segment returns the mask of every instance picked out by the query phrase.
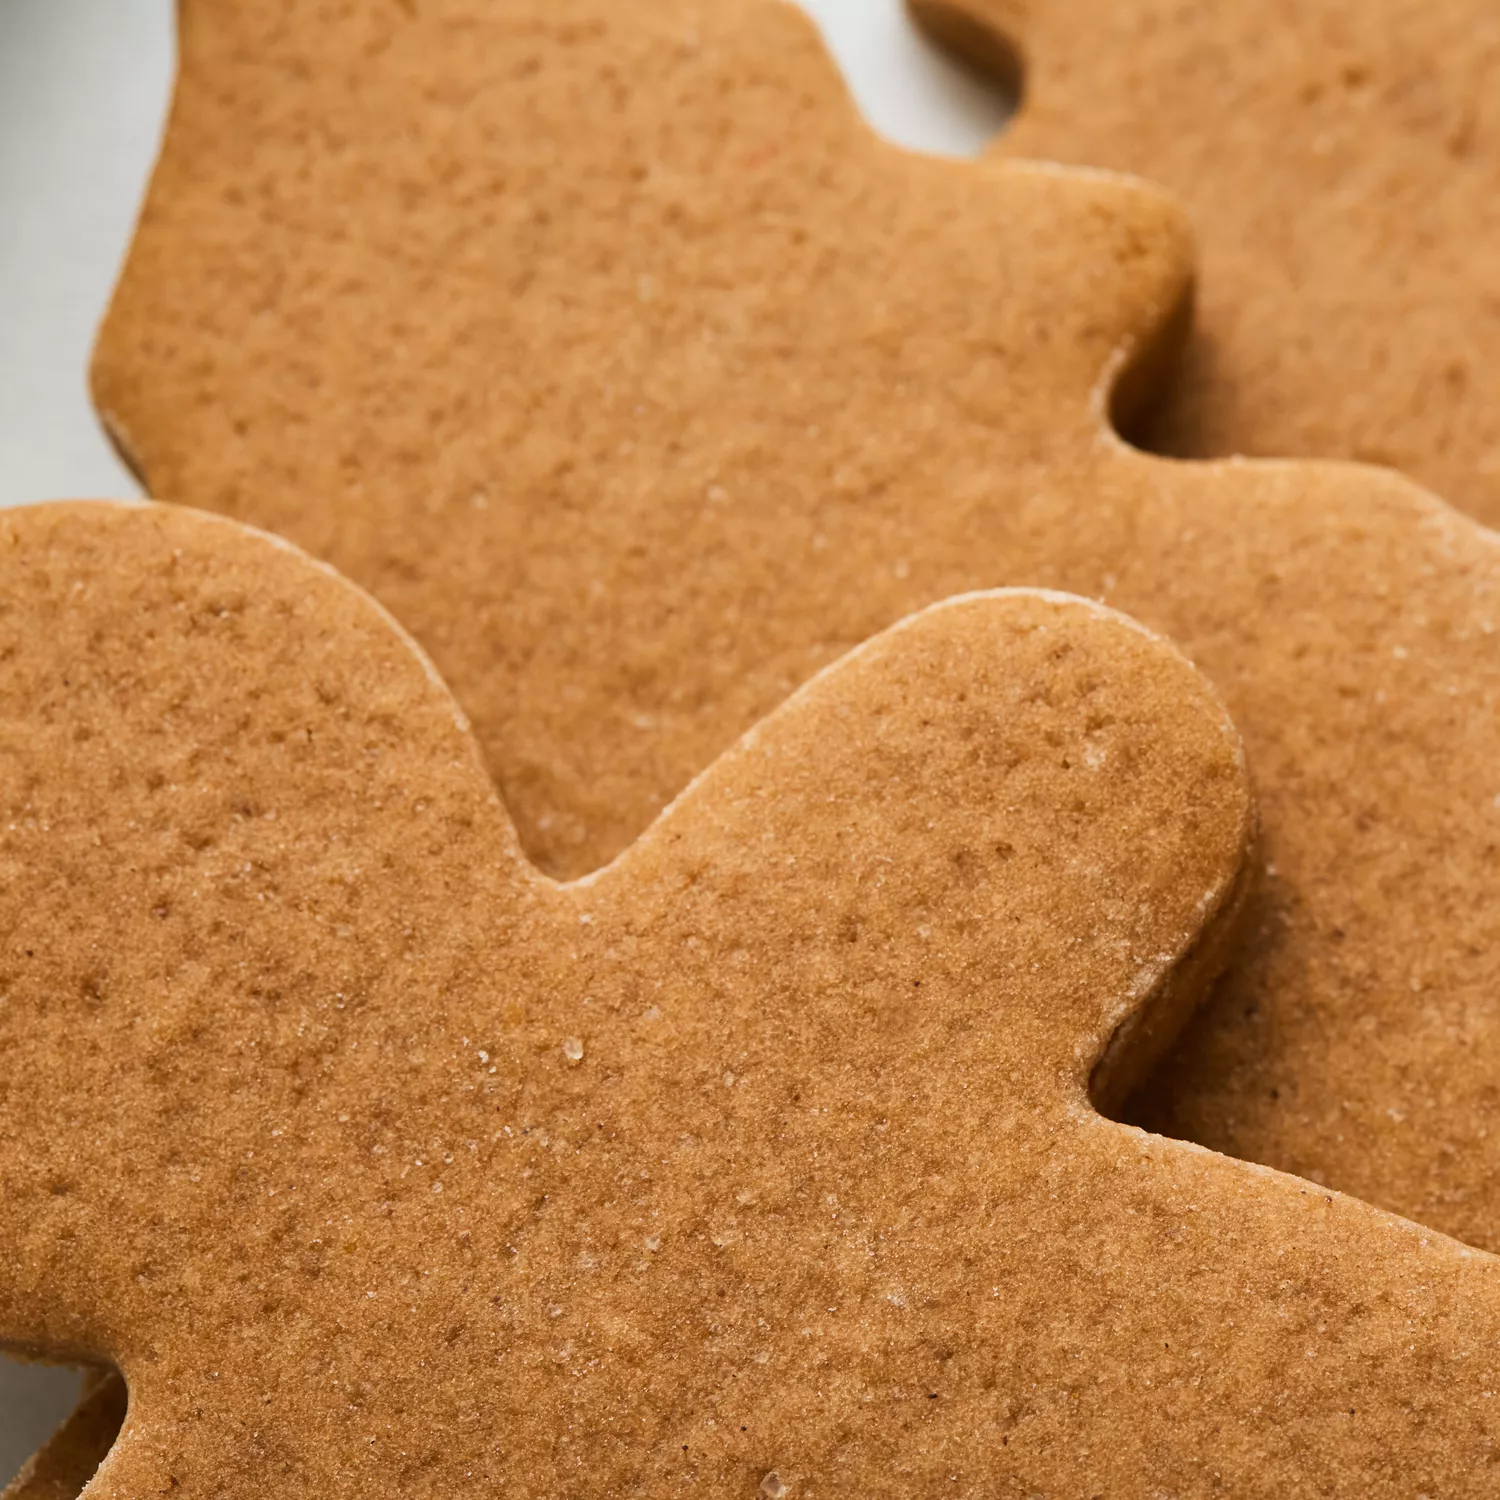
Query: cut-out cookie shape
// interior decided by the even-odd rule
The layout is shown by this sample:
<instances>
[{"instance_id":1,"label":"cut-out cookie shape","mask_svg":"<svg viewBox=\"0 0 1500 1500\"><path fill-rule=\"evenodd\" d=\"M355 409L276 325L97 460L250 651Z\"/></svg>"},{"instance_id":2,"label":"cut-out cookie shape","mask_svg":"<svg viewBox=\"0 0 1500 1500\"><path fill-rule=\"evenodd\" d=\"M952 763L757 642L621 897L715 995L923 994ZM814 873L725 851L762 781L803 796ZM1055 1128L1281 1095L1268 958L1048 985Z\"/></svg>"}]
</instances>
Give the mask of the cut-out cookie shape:
<instances>
[{"instance_id":1,"label":"cut-out cookie shape","mask_svg":"<svg viewBox=\"0 0 1500 1500\"><path fill-rule=\"evenodd\" d=\"M1357 1202L1102 1118L1087 1099L1096 1064L1116 1088L1223 962L1251 871L1252 806L1237 735L1207 683L1171 647L1108 610L1060 596L1003 592L944 603L876 639L810 684L708 770L638 842L598 875L560 886L527 865L452 698L387 617L340 578L263 536L171 509L72 506L0 518L4 1004L0 1008L1 1335L34 1349L115 1359L132 1385L131 1415L91 1495L401 1495L846 1494L1488 1494L1499 1455L1500 1263Z\"/></svg>"},{"instance_id":2,"label":"cut-out cookie shape","mask_svg":"<svg viewBox=\"0 0 1500 1500\"><path fill-rule=\"evenodd\" d=\"M1136 346L1181 296L1188 241L1177 210L1156 191L1037 170L992 174L896 151L865 129L808 19L782 0L535 0L364 7L188 0L181 7L181 73L162 159L95 359L94 394L110 428L155 495L224 511L291 538L376 594L432 655L471 719L528 849L553 873L580 875L616 854L718 753L820 666L896 618L887 599L849 634L799 582L805 558L853 541L873 488L888 489L915 566L934 505L989 506L995 478L983 457L960 464L949 407L1001 424L1022 380L1036 459L1121 345ZM796 620L763 636L761 616L787 608ZM1026 456L1004 443L1007 470Z\"/></svg>"},{"instance_id":3,"label":"cut-out cookie shape","mask_svg":"<svg viewBox=\"0 0 1500 1500\"><path fill-rule=\"evenodd\" d=\"M156 494L219 508L288 534L372 589L428 649L469 714L527 847L551 871L578 875L616 852L701 769L816 669L914 609L967 589L1033 583L1106 598L1179 642L1225 693L1258 767L1271 871L1246 957L1201 1014L1148 1114L1163 1129L1343 1188L1483 1245L1499 1245L1500 904L1493 897L1500 832L1500 551L1480 530L1394 476L1354 468L1171 464L1125 449L1105 428L1102 398L1122 367L1142 390L1188 291L1187 232L1167 201L1125 182L995 162L975 168L902 156L863 130L806 21L788 6L746 0L326 6L184 0L181 80L161 167L98 354L96 394Z\"/></svg>"},{"instance_id":4,"label":"cut-out cookie shape","mask_svg":"<svg viewBox=\"0 0 1500 1500\"><path fill-rule=\"evenodd\" d=\"M1139 435L1157 450L1190 457L1237 453L1366 459L1402 468L1491 525L1500 524L1500 95L1500 13L1490 0L1250 0L1198 5L1150 0L910 0L913 13L938 39L1012 78L1024 67L1021 110L996 151L1143 173L1182 194L1204 243L1199 326L1179 382Z\"/></svg>"}]
</instances>

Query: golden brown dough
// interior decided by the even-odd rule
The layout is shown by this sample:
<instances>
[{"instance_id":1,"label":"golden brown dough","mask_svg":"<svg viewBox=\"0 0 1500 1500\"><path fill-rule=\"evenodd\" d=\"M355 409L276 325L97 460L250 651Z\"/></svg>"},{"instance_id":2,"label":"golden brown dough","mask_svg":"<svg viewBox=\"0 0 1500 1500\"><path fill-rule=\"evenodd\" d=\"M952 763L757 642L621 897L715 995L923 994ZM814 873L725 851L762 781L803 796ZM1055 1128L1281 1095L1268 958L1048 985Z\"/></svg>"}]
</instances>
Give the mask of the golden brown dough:
<instances>
[{"instance_id":1,"label":"golden brown dough","mask_svg":"<svg viewBox=\"0 0 1500 1500\"><path fill-rule=\"evenodd\" d=\"M1173 648L1109 610L1064 596L1006 591L943 603L885 633L822 674L719 760L609 869L561 886L527 864L454 702L412 645L365 596L283 544L189 511L75 504L0 517L0 825L5 981L0 1017L1 1338L42 1351L111 1358L131 1382L131 1418L90 1495L345 1496L851 1495L1482 1495L1494 1488L1500 1263L1350 1199L1103 1119L1087 1097L1100 1058L1125 1066L1222 966L1253 868L1253 806L1238 737L1214 692Z\"/></svg>"},{"instance_id":2,"label":"golden brown dough","mask_svg":"<svg viewBox=\"0 0 1500 1500\"><path fill-rule=\"evenodd\" d=\"M1480 1245L1499 1246L1500 904L1491 898L1500 847L1500 556L1491 537L1393 475L1338 466L1172 464L1128 450L1109 434L1104 403L1124 371L1131 400L1147 391L1187 303L1187 229L1170 199L1119 179L995 161L977 168L896 153L862 127L804 17L768 0L347 5L186 0L178 100L140 232L98 351L96 394L157 494L223 510L291 536L374 591L430 652L466 709L527 849L552 873L579 875L621 850L704 766L822 665L912 610L964 589L1033 583L1107 598L1180 643L1227 697L1258 770L1271 871L1245 957L1200 1016L1142 1116L1166 1130L1354 1192Z\"/></svg>"},{"instance_id":3,"label":"golden brown dough","mask_svg":"<svg viewBox=\"0 0 1500 1500\"><path fill-rule=\"evenodd\" d=\"M1022 74L1020 113L993 149L999 157L1036 157L1142 174L1173 189L1188 206L1203 247L1198 326L1173 391L1134 434L1155 450L1189 458L1236 454L1354 459L1398 466L1489 525L1500 523L1500 39L1500 8L1484 0L909 0L914 15L939 39L1010 81Z\"/></svg>"}]
</instances>

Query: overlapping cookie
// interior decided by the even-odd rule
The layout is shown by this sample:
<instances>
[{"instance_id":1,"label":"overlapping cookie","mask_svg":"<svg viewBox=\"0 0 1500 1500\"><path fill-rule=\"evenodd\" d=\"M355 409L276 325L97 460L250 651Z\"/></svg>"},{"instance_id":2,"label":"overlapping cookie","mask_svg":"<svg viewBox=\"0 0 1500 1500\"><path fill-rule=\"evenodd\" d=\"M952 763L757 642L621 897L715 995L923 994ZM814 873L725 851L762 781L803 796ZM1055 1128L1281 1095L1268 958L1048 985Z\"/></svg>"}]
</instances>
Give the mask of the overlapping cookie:
<instances>
[{"instance_id":1,"label":"overlapping cookie","mask_svg":"<svg viewBox=\"0 0 1500 1500\"><path fill-rule=\"evenodd\" d=\"M169 508L70 505L0 518L5 1005L0 1010L0 1189L12 1251L0 1261L0 1336L37 1350L114 1359L130 1379L131 1416L89 1495L292 1496L695 1493L777 1497L953 1493L1486 1495L1499 1457L1500 1263L1354 1201L1102 1118L1089 1103L1090 1080L1118 1090L1224 962L1253 872L1251 798L1238 736L1212 689L1173 648L1107 609L1064 596L1008 591L937 604L830 667L728 752L606 870L561 886L527 864L456 704L409 640L367 597L285 545L210 517Z\"/></svg>"},{"instance_id":2,"label":"overlapping cookie","mask_svg":"<svg viewBox=\"0 0 1500 1500\"><path fill-rule=\"evenodd\" d=\"M210 505L286 533L370 588L424 644L466 708L527 849L551 872L578 875L615 854L712 759L821 666L915 608L969 588L1031 583L1106 598L1179 641L1228 698L1262 781L1269 874L1245 956L1202 1014L1144 1116L1169 1131L1354 1192L1484 1246L1500 1244L1494 1073L1500 1062L1500 906L1491 897L1500 840L1500 552L1481 530L1398 477L1357 467L1170 463L1128 450L1109 433L1105 401L1146 390L1187 309L1188 235L1170 201L1122 180L997 161L975 168L902 156L864 130L805 19L770 0L565 0L497 6L430 0L411 8L188 0L182 10L182 75L159 173L97 357L95 390L107 419L157 495Z\"/></svg>"},{"instance_id":3,"label":"overlapping cookie","mask_svg":"<svg viewBox=\"0 0 1500 1500\"><path fill-rule=\"evenodd\" d=\"M1161 451L1192 457L1240 453L1365 459L1401 467L1490 525L1500 523L1500 132L1500 12L1487 0L1243 0L1199 6L1159 0L910 0L913 13L938 38L1021 85L1022 108L996 150L1143 173L1181 193L1204 243L1199 325L1180 381L1140 434Z\"/></svg>"},{"instance_id":4,"label":"overlapping cookie","mask_svg":"<svg viewBox=\"0 0 1500 1500\"><path fill-rule=\"evenodd\" d=\"M78 1405L49 1441L33 1455L22 1470L4 1490L4 1500L75 1500L83 1493L118 1436L127 1414L128 1392L117 1372L101 1369L90 1374Z\"/></svg>"}]
</instances>

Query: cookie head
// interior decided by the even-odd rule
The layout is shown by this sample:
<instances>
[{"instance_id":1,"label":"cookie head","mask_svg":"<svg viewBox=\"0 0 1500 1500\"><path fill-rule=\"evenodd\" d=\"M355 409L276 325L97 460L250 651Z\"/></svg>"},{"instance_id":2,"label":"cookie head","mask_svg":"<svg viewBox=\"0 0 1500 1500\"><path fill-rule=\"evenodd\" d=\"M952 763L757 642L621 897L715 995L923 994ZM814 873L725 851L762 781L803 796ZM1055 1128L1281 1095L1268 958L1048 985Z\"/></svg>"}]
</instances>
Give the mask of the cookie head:
<instances>
[{"instance_id":1,"label":"cookie head","mask_svg":"<svg viewBox=\"0 0 1500 1500\"><path fill-rule=\"evenodd\" d=\"M411 7L185 0L173 117L137 237L98 345L93 380L98 409L155 497L224 512L293 539L372 591L425 646L464 706L529 852L549 873L577 877L617 854L710 760L817 669L938 593L879 568L862 579L858 620L802 630L803 606L762 608L806 560L856 555L895 474L913 477L899 529L917 565L933 489L982 510L985 467L944 477L947 455L973 450L952 411L1016 436L1009 465L1097 422L1088 402L1105 369L1157 348L1163 311L1186 300L1188 229L1174 204L1142 186L1028 168L992 174L896 151L868 132L807 16L780 0L565 0L496 6L433 0ZM685 667L703 647L728 663L748 631L764 659L706 673ZM1028 314L1002 330L990 316L997 284ZM1047 581L997 572L984 585Z\"/></svg>"}]
</instances>

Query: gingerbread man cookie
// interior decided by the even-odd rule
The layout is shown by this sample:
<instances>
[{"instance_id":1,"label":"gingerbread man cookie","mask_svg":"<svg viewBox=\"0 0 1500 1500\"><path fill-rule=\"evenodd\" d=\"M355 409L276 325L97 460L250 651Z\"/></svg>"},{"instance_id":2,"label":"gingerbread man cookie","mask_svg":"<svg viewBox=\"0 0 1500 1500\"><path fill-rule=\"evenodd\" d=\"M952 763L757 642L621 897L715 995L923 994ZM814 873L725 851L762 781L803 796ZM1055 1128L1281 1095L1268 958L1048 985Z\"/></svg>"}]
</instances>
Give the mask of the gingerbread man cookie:
<instances>
[{"instance_id":1,"label":"gingerbread man cookie","mask_svg":"<svg viewBox=\"0 0 1500 1500\"><path fill-rule=\"evenodd\" d=\"M619 852L701 768L810 674L896 616L829 627L796 583L805 558L847 543L819 509L859 522L871 487L890 491L914 566L932 505L988 506L993 479L980 460L951 495L963 432L942 430L956 401L983 422L1005 411L1021 378L1033 389L1034 462L1043 462L1055 418L1123 346L1154 346L1153 325L1181 298L1188 239L1176 209L1158 193L1040 170L998 172L987 195L969 166L905 156L864 128L807 18L780 0L566 0L496 6L444 0L403 8L186 0L181 19L181 74L162 159L94 361L95 398L109 428L156 496L223 511L293 539L375 593L428 650L466 708L529 851L554 874L581 875ZM789 610L795 621L747 652L764 612ZM997 332L1009 301L1027 308L1027 333Z\"/></svg>"},{"instance_id":2,"label":"gingerbread man cookie","mask_svg":"<svg viewBox=\"0 0 1500 1500\"><path fill-rule=\"evenodd\" d=\"M1204 244L1199 323L1181 378L1138 435L1156 450L1191 458L1236 453L1361 459L1401 467L1490 525L1500 523L1500 76L1500 11L1488 0L1246 0L1199 5L1157 0L909 0L915 17L938 39L1020 85L1021 109L996 151L1146 174L1182 195Z\"/></svg>"},{"instance_id":3,"label":"gingerbread man cookie","mask_svg":"<svg viewBox=\"0 0 1500 1500\"><path fill-rule=\"evenodd\" d=\"M0 1336L40 1351L112 1358L130 1380L131 1414L89 1495L296 1496L705 1493L757 1495L1488 1493L1499 1452L1500 1263L1354 1201L1104 1119L1088 1090L1120 1088L1224 963L1251 876L1252 803L1238 736L1210 686L1166 643L1097 604L1021 590L952 600L897 626L819 676L710 768L631 848L600 873L561 886L527 864L454 700L389 616L340 578L272 539L188 511L77 504L1 518L5 946L0 1032L0 1186L11 1250L0 1262Z\"/></svg>"},{"instance_id":4,"label":"gingerbread man cookie","mask_svg":"<svg viewBox=\"0 0 1500 1500\"><path fill-rule=\"evenodd\" d=\"M1224 692L1258 767L1270 871L1244 958L1197 1020L1142 1116L1166 1130L1357 1193L1480 1245L1500 1245L1494 1075L1500 1064L1500 905L1490 898L1500 834L1500 554L1492 537L1396 476L1346 466L1172 464L1127 449L1109 431L1105 406L1146 392L1187 311L1188 230L1167 199L1119 179L996 161L974 167L903 156L863 128L805 18L770 0L565 0L480 7L467 0L362 7L185 0L180 86L161 164L98 354L94 385L103 412L157 495L215 507L287 534L370 588L424 644L466 708L527 849L551 872L576 876L617 854L712 759L821 666L909 612L964 590L1029 583L1105 598L1178 641Z\"/></svg>"}]
</instances>

